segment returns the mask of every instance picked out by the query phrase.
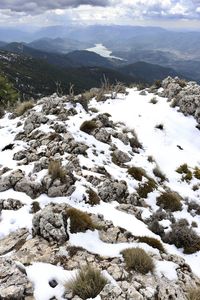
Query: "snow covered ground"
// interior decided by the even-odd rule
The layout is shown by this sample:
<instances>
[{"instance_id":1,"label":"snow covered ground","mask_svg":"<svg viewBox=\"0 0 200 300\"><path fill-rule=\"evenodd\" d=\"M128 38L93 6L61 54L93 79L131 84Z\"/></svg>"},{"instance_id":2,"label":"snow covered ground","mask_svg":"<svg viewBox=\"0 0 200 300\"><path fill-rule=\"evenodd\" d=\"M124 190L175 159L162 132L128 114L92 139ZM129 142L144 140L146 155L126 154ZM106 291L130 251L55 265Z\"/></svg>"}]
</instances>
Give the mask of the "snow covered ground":
<instances>
[{"instance_id":1,"label":"snow covered ground","mask_svg":"<svg viewBox=\"0 0 200 300\"><path fill-rule=\"evenodd\" d=\"M137 166L145 169L148 175L157 180L152 171L156 164L148 161L148 157L152 156L168 180L165 185L172 190L177 192L184 198L195 201L200 204L200 192L191 188L196 184L200 184L198 180L194 178L188 183L181 180L181 175L175 171L182 164L187 163L190 168L200 167L200 137L199 132L196 128L196 122L193 117L186 117L176 108L172 108L166 98L156 96L157 104L152 104L150 100L156 95L148 93L142 96L136 88L128 89L128 96L120 94L115 100L109 99L104 102L97 102L94 98L90 103L90 107L94 107L100 112L109 113L115 123L124 122L123 128L134 129L144 148L131 156L131 160L126 166ZM99 205L91 207L83 201L83 195L88 187L93 187L83 176L77 174L76 190L71 196L51 198L43 194L36 199L40 204L42 208L50 202L61 203L67 203L77 208L91 213L103 215L104 219L113 222L114 226L118 226L127 230L135 236L148 236L160 239L160 237L149 230L146 224L132 215L117 209L118 202L106 203L102 201ZM79 155L80 165L89 168L96 166L104 166L106 170L113 178L126 181L130 193L135 192L138 184L126 171L112 162L110 145L98 141L92 136L80 131L80 125L86 120L91 119L99 113L87 114L81 105L76 107L78 114L71 117L64 123L68 130L78 142L83 142L90 147L87 151L88 157ZM36 263L27 268L28 277L35 285L35 296L37 300L47 300L51 297L56 295L58 299L62 299L63 289L62 283L74 273L66 271L59 267L40 263ZM120 251L128 247L140 247L155 254L159 251L143 243L128 243L109 244L101 241L97 231L88 231L84 233L70 234L70 244L80 246L91 252L104 256L116 257L120 256ZM14 198L20 200L26 205L17 211L2 210L0 224L0 239L19 228L27 227L31 233L32 217L30 210L32 199L23 193L8 190L1 193L1 199ZM0 122L0 152L7 144L15 142L15 148L0 153L0 165L15 170L19 168L13 157L14 153L28 148L26 143L21 141L14 141L15 135L23 130L23 121L18 118L9 119L7 114ZM189 255L183 254L183 249L177 249L174 245L163 244L168 253L176 254L184 258L196 275L200 276L200 251ZM164 274L167 278L176 279L176 264L168 262L157 261L155 266L160 277ZM149 194L146 200L148 207L143 208L143 216L149 217L157 209L156 198L163 189L161 184L157 190ZM175 219L186 218L191 224L194 220L197 224L196 232L200 234L200 215L192 216L183 204L183 209L179 212L174 213ZM131 154L131 147L123 143L119 139L112 137L112 141L119 150ZM115 58L110 56L111 52L101 45L96 45L96 47L86 50L93 51L106 57ZM56 274L59 284L53 294L48 282ZM19 166L28 175L32 172L34 163ZM44 170L34 176L39 182L48 172ZM47 133L53 130L47 125L42 125L39 129ZM35 110L40 111L42 106L35 106ZM163 129L156 128L159 124L163 124ZM83 170L83 174L90 174L88 170ZM67 155L63 163L67 164ZM54 116L47 116L53 120ZM95 148L97 155L93 153ZM98 176L102 175L90 172ZM65 105L70 107L70 103ZM22 124L17 124L21 120Z\"/></svg>"}]
</instances>

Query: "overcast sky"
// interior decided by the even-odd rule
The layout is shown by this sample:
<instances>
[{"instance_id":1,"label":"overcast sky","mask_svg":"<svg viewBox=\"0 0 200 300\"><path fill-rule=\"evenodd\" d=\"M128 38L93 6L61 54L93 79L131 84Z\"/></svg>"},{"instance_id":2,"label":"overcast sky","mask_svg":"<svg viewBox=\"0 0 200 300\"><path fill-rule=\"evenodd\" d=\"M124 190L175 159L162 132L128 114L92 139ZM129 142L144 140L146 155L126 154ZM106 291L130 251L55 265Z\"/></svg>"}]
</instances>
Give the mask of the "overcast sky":
<instances>
[{"instance_id":1,"label":"overcast sky","mask_svg":"<svg viewBox=\"0 0 200 300\"><path fill-rule=\"evenodd\" d=\"M166 27L196 28L200 30L200 0L34 0L30 1L26 0L0 0L0 25L22 25L26 24L32 26L45 26L63 24L114 24L137 25L154 25Z\"/></svg>"}]
</instances>

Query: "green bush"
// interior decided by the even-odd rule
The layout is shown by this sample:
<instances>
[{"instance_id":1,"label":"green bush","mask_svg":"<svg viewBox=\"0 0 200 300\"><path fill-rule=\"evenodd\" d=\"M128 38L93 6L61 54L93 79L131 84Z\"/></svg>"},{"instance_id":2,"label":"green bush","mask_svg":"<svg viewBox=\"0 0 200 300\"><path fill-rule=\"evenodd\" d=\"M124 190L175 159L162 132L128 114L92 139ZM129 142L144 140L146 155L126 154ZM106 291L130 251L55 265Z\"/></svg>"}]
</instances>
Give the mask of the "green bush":
<instances>
[{"instance_id":1,"label":"green bush","mask_svg":"<svg viewBox=\"0 0 200 300\"><path fill-rule=\"evenodd\" d=\"M152 247L157 249L163 252L165 252L165 250L161 242L158 240L154 238L145 236L141 236L143 237L137 237L138 241L138 242L145 243Z\"/></svg>"},{"instance_id":2,"label":"green bush","mask_svg":"<svg viewBox=\"0 0 200 300\"><path fill-rule=\"evenodd\" d=\"M0 76L0 106L3 106L4 108L8 107L12 107L19 99L20 98L19 93L15 90L13 86L8 80L5 76L1 75Z\"/></svg>"},{"instance_id":3,"label":"green bush","mask_svg":"<svg viewBox=\"0 0 200 300\"><path fill-rule=\"evenodd\" d=\"M172 224L172 230L166 234L164 238L163 237L164 242L166 242L170 244L174 244L177 248L183 248L185 254L191 254L196 252L200 250L200 238L192 228L188 226L188 222L183 219L180 220L174 224Z\"/></svg>"},{"instance_id":4,"label":"green bush","mask_svg":"<svg viewBox=\"0 0 200 300\"><path fill-rule=\"evenodd\" d=\"M104 287L107 283L107 279L103 276L99 270L94 268L90 266L84 266L71 281L66 284L66 288L72 291L74 297L75 295L79 296L81 299L85 300L89 298L94 298L102 291Z\"/></svg>"},{"instance_id":5,"label":"green bush","mask_svg":"<svg viewBox=\"0 0 200 300\"><path fill-rule=\"evenodd\" d=\"M196 167L195 168L194 173L194 177L199 180L200 180L200 168Z\"/></svg>"},{"instance_id":6,"label":"green bush","mask_svg":"<svg viewBox=\"0 0 200 300\"><path fill-rule=\"evenodd\" d=\"M67 209L67 215L70 219L70 229L71 233L84 232L89 229L93 231L96 227L91 218L88 214L79 210L74 208L69 208L71 209Z\"/></svg>"},{"instance_id":7,"label":"green bush","mask_svg":"<svg viewBox=\"0 0 200 300\"><path fill-rule=\"evenodd\" d=\"M182 178L183 182L185 179L185 181L189 181L191 180L193 176L191 171L189 169L187 164L182 164L184 165L180 165L176 170L177 173L182 174L183 174Z\"/></svg>"},{"instance_id":8,"label":"green bush","mask_svg":"<svg viewBox=\"0 0 200 300\"><path fill-rule=\"evenodd\" d=\"M128 173L135 179L139 181L142 181L142 178L145 177L147 178L147 174L146 174L145 170L139 167L133 167L135 166L131 167L128 169Z\"/></svg>"},{"instance_id":9,"label":"green bush","mask_svg":"<svg viewBox=\"0 0 200 300\"><path fill-rule=\"evenodd\" d=\"M156 204L163 207L165 209L169 210L173 212L176 211L181 210L182 206L182 205L181 201L183 200L179 194L175 192L165 192L160 195L160 196L155 199L157 200Z\"/></svg>"},{"instance_id":10,"label":"green bush","mask_svg":"<svg viewBox=\"0 0 200 300\"><path fill-rule=\"evenodd\" d=\"M84 121L80 127L80 130L88 134L90 134L93 130L97 128L97 125L95 121L91 120L89 121Z\"/></svg>"},{"instance_id":11,"label":"green bush","mask_svg":"<svg viewBox=\"0 0 200 300\"><path fill-rule=\"evenodd\" d=\"M128 248L130 249L126 249L121 252L125 261L126 265L129 270L134 270L142 274L145 274L149 272L153 272L153 271L155 267L153 260L143 249L139 248Z\"/></svg>"},{"instance_id":12,"label":"green bush","mask_svg":"<svg viewBox=\"0 0 200 300\"><path fill-rule=\"evenodd\" d=\"M66 173L62 166L61 165L60 161L52 160L49 162L48 171L49 175L51 175L52 180L59 179L62 181L60 182L65 182L66 177Z\"/></svg>"},{"instance_id":13,"label":"green bush","mask_svg":"<svg viewBox=\"0 0 200 300\"><path fill-rule=\"evenodd\" d=\"M142 184L140 184L138 188L136 190L139 196L139 197L143 198L147 198L148 194L152 192L156 189L157 186L155 181L152 179L148 179L148 181L146 183Z\"/></svg>"}]
</instances>

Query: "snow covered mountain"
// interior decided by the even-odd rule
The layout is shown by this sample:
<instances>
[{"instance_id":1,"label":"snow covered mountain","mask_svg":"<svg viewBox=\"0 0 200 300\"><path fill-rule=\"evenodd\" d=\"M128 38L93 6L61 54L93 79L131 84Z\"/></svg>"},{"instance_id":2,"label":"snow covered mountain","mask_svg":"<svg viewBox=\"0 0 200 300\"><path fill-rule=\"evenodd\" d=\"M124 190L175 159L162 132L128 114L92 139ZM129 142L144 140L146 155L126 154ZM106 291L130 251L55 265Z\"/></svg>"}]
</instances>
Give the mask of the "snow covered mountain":
<instances>
[{"instance_id":1,"label":"snow covered mountain","mask_svg":"<svg viewBox=\"0 0 200 300\"><path fill-rule=\"evenodd\" d=\"M177 78L168 77L160 83L140 92L136 87L128 89L118 86L111 90L93 89L81 96L64 96L59 98L56 94L39 100L35 103L21 104L14 113L7 113L0 120L0 290L0 299L34 299L39 300L62 299L146 299L176 299L180 300L191 299L192 292L199 295L200 273L200 144L199 126L200 122L200 86L193 82L186 82ZM88 293L90 281L86 282L87 292L83 293L85 286L81 285L81 289L73 289L69 282L76 279L80 269L86 264L100 271L106 281L96 295ZM91 290L96 291L96 284Z\"/></svg>"}]
</instances>

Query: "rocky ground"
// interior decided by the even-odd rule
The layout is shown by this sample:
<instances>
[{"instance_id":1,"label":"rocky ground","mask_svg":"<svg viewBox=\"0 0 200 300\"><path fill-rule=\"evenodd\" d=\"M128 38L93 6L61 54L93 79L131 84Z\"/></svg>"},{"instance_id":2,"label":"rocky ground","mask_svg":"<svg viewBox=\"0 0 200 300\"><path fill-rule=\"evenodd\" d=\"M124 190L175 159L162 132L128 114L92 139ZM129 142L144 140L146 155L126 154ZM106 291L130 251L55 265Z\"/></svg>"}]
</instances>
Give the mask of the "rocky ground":
<instances>
[{"instance_id":1,"label":"rocky ground","mask_svg":"<svg viewBox=\"0 0 200 300\"><path fill-rule=\"evenodd\" d=\"M0 121L0 193L0 299L34 299L38 300L63 299L82 299L66 288L66 283L83 265L88 264L100 270L107 279L107 283L96 299L156 299L188 299L188 291L191 287L195 289L200 283L200 206L199 202L200 172L199 148L200 144L199 132L200 120L200 87L192 82L187 83L179 79L166 78L160 85L145 90L129 89L124 93L114 93L95 98L88 102L84 97L52 96L40 100L18 117L15 113L7 113ZM138 247L145 250L153 260L155 268L145 274L128 268L122 254L123 249Z\"/></svg>"}]
</instances>

